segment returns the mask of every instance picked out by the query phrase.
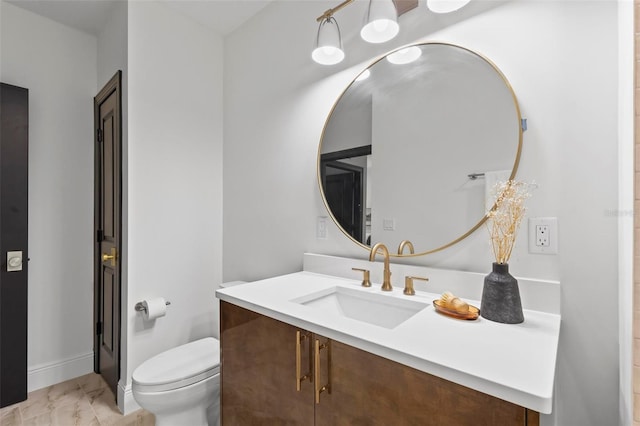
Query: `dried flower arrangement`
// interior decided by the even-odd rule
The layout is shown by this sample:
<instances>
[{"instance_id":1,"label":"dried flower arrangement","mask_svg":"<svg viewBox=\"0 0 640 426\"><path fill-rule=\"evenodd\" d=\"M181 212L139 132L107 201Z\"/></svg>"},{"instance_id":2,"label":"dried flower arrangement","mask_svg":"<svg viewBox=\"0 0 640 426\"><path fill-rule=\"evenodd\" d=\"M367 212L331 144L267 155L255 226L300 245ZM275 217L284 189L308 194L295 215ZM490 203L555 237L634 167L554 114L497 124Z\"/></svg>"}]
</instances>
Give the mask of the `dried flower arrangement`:
<instances>
[{"instance_id":1,"label":"dried flower arrangement","mask_svg":"<svg viewBox=\"0 0 640 426\"><path fill-rule=\"evenodd\" d=\"M509 260L512 252L519 227L525 213L526 209L524 205L525 200L531 196L530 189L531 185L524 182L510 180L505 182L498 182L494 188L494 192L497 196L494 208L487 213L488 218L487 225L496 262L500 264L506 264Z\"/></svg>"}]
</instances>

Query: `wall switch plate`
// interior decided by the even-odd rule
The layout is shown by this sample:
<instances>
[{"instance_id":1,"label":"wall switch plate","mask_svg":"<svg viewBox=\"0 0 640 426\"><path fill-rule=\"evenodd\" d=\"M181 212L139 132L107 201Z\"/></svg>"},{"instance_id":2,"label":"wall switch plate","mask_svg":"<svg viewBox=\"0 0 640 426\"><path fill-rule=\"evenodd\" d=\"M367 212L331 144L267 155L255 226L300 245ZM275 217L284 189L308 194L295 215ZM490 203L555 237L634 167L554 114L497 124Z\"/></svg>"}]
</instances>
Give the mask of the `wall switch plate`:
<instances>
[{"instance_id":1,"label":"wall switch plate","mask_svg":"<svg viewBox=\"0 0 640 426\"><path fill-rule=\"evenodd\" d=\"M317 218L316 229L316 235L317 239L327 239L327 217L323 216Z\"/></svg>"},{"instance_id":2,"label":"wall switch plate","mask_svg":"<svg viewBox=\"0 0 640 426\"><path fill-rule=\"evenodd\" d=\"M383 219L383 230L395 231L395 219L393 218L390 219L386 218L388 219Z\"/></svg>"},{"instance_id":3,"label":"wall switch plate","mask_svg":"<svg viewBox=\"0 0 640 426\"><path fill-rule=\"evenodd\" d=\"M538 218L529 218L528 239L529 253L540 254L558 254L558 233L557 218L553 217L540 217Z\"/></svg>"}]
</instances>

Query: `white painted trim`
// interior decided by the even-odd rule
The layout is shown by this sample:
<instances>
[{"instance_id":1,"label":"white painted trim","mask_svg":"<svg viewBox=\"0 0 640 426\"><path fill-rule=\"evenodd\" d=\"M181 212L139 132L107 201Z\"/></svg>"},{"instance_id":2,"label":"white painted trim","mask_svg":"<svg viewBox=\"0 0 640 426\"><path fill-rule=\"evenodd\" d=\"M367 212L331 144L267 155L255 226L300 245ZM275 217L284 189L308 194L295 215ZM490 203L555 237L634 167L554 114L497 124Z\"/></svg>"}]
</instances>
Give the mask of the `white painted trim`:
<instances>
[{"instance_id":1,"label":"white painted trim","mask_svg":"<svg viewBox=\"0 0 640 426\"><path fill-rule=\"evenodd\" d=\"M29 367L27 372L28 388L29 392L81 376L93 372L93 367L94 355L92 351L75 357Z\"/></svg>"},{"instance_id":2,"label":"white painted trim","mask_svg":"<svg viewBox=\"0 0 640 426\"><path fill-rule=\"evenodd\" d=\"M634 308L633 304L634 224L634 94L634 2L629 0L618 0L618 108L618 162L619 166L618 177L619 182L618 191L619 200L618 231L618 273L619 329L619 423L624 426L633 424L633 312Z\"/></svg>"},{"instance_id":3,"label":"white painted trim","mask_svg":"<svg viewBox=\"0 0 640 426\"><path fill-rule=\"evenodd\" d=\"M132 389L130 385L124 385L121 383L119 383L117 389L118 394L117 398L119 410L125 415L129 414L141 408L137 402L134 398L132 393Z\"/></svg>"}]
</instances>

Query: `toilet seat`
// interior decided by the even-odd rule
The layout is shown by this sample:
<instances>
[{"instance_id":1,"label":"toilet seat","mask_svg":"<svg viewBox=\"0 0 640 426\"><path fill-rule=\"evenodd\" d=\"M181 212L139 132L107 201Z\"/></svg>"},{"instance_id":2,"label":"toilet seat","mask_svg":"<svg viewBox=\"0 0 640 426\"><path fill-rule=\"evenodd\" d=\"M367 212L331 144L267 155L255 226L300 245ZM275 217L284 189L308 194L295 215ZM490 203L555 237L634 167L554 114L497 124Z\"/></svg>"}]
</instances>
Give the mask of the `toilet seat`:
<instances>
[{"instance_id":1,"label":"toilet seat","mask_svg":"<svg viewBox=\"0 0 640 426\"><path fill-rule=\"evenodd\" d=\"M132 376L133 386L138 392L161 392L181 388L202 381L219 373L220 357L220 349L219 340L209 337L173 348L159 354L147 360L135 369Z\"/></svg>"}]
</instances>

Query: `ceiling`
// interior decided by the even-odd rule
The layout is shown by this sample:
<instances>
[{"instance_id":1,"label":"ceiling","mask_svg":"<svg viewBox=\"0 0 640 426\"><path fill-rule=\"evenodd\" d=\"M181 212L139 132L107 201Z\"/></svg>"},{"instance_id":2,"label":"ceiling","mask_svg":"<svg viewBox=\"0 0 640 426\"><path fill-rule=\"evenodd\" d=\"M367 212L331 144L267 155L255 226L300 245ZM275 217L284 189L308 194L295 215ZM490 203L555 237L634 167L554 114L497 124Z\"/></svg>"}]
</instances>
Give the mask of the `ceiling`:
<instances>
[{"instance_id":1,"label":"ceiling","mask_svg":"<svg viewBox=\"0 0 640 426\"><path fill-rule=\"evenodd\" d=\"M223 36L228 35L271 2L273 0L154 0L162 3L182 14L202 24ZM111 14L115 3L122 0L4 0L9 3L74 28L97 36L103 28ZM146 1L144 0L128 0L132 1Z\"/></svg>"}]
</instances>

